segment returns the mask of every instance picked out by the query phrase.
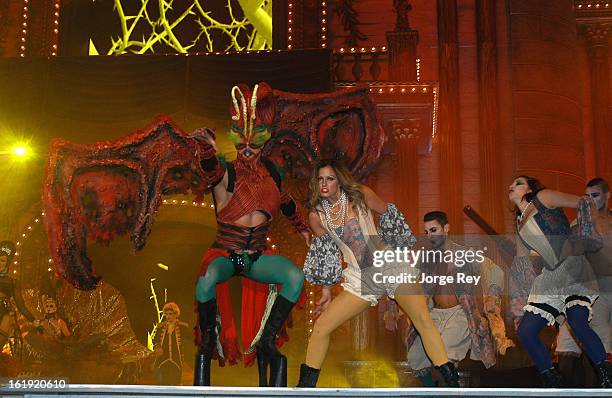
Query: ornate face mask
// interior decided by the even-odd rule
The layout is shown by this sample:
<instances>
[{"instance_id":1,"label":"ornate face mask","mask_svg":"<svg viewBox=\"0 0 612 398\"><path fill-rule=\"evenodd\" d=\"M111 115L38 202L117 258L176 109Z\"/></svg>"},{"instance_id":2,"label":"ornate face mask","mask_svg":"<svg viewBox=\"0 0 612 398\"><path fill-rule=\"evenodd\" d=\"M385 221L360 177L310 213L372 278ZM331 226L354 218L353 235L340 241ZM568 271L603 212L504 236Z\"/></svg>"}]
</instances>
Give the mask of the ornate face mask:
<instances>
[{"instance_id":1,"label":"ornate face mask","mask_svg":"<svg viewBox=\"0 0 612 398\"><path fill-rule=\"evenodd\" d=\"M57 312L57 308L56 304L54 300L50 298L47 298L44 303L44 309L46 314L53 314Z\"/></svg>"},{"instance_id":2,"label":"ornate face mask","mask_svg":"<svg viewBox=\"0 0 612 398\"><path fill-rule=\"evenodd\" d=\"M231 91L232 101L231 115L232 123L229 131L228 136L236 148L238 155L238 159L245 162L252 162L258 159L262 148L271 137L272 124L275 113L275 101L272 89L267 83L261 83L254 86L252 92L247 85L234 86Z\"/></svg>"}]
</instances>

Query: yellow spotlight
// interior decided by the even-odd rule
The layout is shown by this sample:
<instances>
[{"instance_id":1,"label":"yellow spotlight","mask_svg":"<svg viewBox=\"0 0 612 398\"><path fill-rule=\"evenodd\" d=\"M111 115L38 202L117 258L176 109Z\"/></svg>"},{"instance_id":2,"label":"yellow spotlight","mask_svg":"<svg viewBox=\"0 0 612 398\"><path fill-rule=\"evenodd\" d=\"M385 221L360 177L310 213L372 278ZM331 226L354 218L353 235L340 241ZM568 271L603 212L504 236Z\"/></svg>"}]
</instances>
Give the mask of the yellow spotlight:
<instances>
[{"instance_id":1,"label":"yellow spotlight","mask_svg":"<svg viewBox=\"0 0 612 398\"><path fill-rule=\"evenodd\" d=\"M11 154L16 157L20 158L24 158L30 155L31 155L31 150L27 145L19 144L14 146L13 146L10 151L10 155Z\"/></svg>"},{"instance_id":2,"label":"yellow spotlight","mask_svg":"<svg viewBox=\"0 0 612 398\"><path fill-rule=\"evenodd\" d=\"M168 266L162 263L158 263L157 266L162 269L167 271L169 268Z\"/></svg>"},{"instance_id":3,"label":"yellow spotlight","mask_svg":"<svg viewBox=\"0 0 612 398\"><path fill-rule=\"evenodd\" d=\"M27 151L25 147L17 147L13 148L13 153L18 156L25 156L25 155Z\"/></svg>"}]
</instances>

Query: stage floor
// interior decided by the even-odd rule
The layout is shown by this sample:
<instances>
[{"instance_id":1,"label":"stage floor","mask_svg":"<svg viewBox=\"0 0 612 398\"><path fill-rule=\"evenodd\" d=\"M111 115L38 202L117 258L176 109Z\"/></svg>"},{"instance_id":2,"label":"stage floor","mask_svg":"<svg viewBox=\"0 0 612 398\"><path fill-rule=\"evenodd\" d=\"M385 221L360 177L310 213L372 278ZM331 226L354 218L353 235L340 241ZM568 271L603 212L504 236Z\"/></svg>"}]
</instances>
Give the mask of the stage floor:
<instances>
[{"instance_id":1,"label":"stage floor","mask_svg":"<svg viewBox=\"0 0 612 398\"><path fill-rule=\"evenodd\" d=\"M153 386L88 385L72 385L62 389L32 390L11 389L4 387L0 390L2 397L33 397L37 398L48 397L68 397L72 398L81 397L111 398L128 397L179 397L183 398L192 397L216 397L220 398L235 397L343 397L442 397L453 398L464 397L483 398L494 397L498 398L535 397L612 397L612 389L514 389L502 388L498 389L484 388L452 389L442 388L424 388L386 389L382 388L362 389L357 388L347 389L319 388L315 389L279 388L225 387L177 387Z\"/></svg>"}]
</instances>

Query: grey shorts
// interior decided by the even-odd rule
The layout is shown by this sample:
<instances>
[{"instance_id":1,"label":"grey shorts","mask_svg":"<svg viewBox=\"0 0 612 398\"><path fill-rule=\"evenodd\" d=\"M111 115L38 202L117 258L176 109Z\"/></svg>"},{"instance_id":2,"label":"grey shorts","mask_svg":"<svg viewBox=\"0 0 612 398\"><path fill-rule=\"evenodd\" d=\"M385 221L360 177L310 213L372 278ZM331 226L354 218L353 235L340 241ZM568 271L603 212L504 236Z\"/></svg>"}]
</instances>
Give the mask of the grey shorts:
<instances>
[{"instance_id":1,"label":"grey shorts","mask_svg":"<svg viewBox=\"0 0 612 398\"><path fill-rule=\"evenodd\" d=\"M467 318L462 306L458 305L447 309L441 309L435 308L431 310L431 316L433 321L441 335L443 341L448 355L449 360L456 362L463 360L471 346L471 337ZM407 360L411 369L418 371L425 369L429 369L432 365L426 353L420 336L417 336L408 353Z\"/></svg>"}]
</instances>

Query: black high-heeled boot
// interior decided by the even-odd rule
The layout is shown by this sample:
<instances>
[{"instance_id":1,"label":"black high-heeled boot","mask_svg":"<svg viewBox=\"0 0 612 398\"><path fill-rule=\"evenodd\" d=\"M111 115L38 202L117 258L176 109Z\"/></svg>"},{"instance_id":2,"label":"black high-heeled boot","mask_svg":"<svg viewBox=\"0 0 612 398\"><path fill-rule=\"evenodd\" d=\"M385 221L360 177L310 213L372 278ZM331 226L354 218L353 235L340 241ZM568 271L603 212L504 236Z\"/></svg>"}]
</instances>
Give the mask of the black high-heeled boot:
<instances>
[{"instance_id":1,"label":"black high-heeled boot","mask_svg":"<svg viewBox=\"0 0 612 398\"><path fill-rule=\"evenodd\" d=\"M449 362L435 368L441 373L443 377L447 387L460 387L459 380L459 376L456 368L453 363L449 361Z\"/></svg>"},{"instance_id":2,"label":"black high-heeled boot","mask_svg":"<svg viewBox=\"0 0 612 398\"><path fill-rule=\"evenodd\" d=\"M602 388L612 388L612 364L606 360L605 360L595 365Z\"/></svg>"},{"instance_id":3,"label":"black high-heeled boot","mask_svg":"<svg viewBox=\"0 0 612 398\"><path fill-rule=\"evenodd\" d=\"M316 386L320 372L320 369L316 369L309 366L305 364L301 364L300 369L299 381L297 387L301 387L312 388L316 387Z\"/></svg>"},{"instance_id":4,"label":"black high-heeled boot","mask_svg":"<svg viewBox=\"0 0 612 398\"><path fill-rule=\"evenodd\" d=\"M561 388L565 387L563 378L560 372L554 367L541 372L541 376L543 383L544 388Z\"/></svg>"},{"instance_id":5,"label":"black high-heeled boot","mask_svg":"<svg viewBox=\"0 0 612 398\"><path fill-rule=\"evenodd\" d=\"M256 346L257 348L257 360L259 371L259 385L263 387L267 386L276 387L287 387L287 358L276 349L275 341L278 333L289 314L295 303L291 302L282 296L278 295L273 305L259 341ZM270 370L269 381L267 373L268 365L270 365Z\"/></svg>"},{"instance_id":6,"label":"black high-heeled boot","mask_svg":"<svg viewBox=\"0 0 612 398\"><path fill-rule=\"evenodd\" d=\"M217 304L215 298L203 303L198 302L199 325L201 334L201 341L198 350L196 354L194 370L194 386L210 386L210 369L213 350L217 340L216 329Z\"/></svg>"}]
</instances>

